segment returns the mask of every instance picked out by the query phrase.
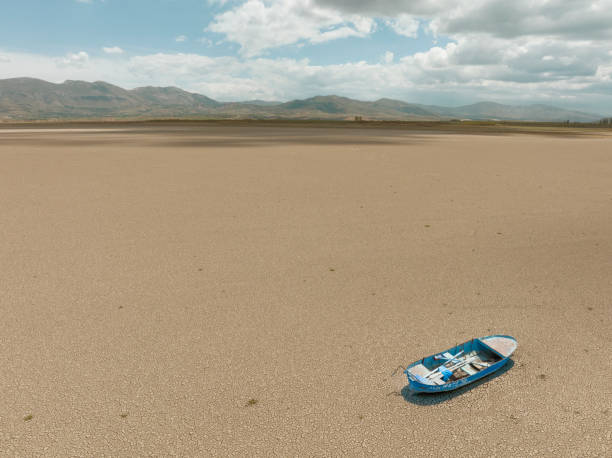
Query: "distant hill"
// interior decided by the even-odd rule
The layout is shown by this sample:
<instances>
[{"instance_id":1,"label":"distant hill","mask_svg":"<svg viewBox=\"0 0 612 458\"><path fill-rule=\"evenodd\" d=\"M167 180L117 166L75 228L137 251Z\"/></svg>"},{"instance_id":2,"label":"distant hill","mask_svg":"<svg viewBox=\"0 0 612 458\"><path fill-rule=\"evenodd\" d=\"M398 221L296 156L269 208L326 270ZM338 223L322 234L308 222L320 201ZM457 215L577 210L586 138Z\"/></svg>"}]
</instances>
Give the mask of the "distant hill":
<instances>
[{"instance_id":1,"label":"distant hill","mask_svg":"<svg viewBox=\"0 0 612 458\"><path fill-rule=\"evenodd\" d=\"M202 95L188 92L175 87L145 87L129 90L104 82L65 81L62 85L31 78L0 79L0 120L88 119L99 118L191 118L318 119L352 119L357 116L373 120L446 120L450 119L497 120L596 122L602 119L600 115L568 110L546 105L531 105L517 106L486 102L457 107L429 106L388 99L366 102L333 95L315 97L282 103L257 100L242 102L222 103Z\"/></svg>"},{"instance_id":2,"label":"distant hill","mask_svg":"<svg viewBox=\"0 0 612 458\"><path fill-rule=\"evenodd\" d=\"M430 110L442 116L448 116L461 119L465 118L482 120L489 119L512 120L539 121L553 121L560 122L568 120L572 122L594 122L601 118L601 115L586 113L577 111L562 109L557 107L539 104L518 106L512 105L507 105L491 102L481 102L474 104L452 108L436 107L430 107Z\"/></svg>"},{"instance_id":3,"label":"distant hill","mask_svg":"<svg viewBox=\"0 0 612 458\"><path fill-rule=\"evenodd\" d=\"M241 103L250 105L265 106L274 106L282 104L284 102L274 101L257 100L259 99L255 100L250 100L242 102Z\"/></svg>"},{"instance_id":4,"label":"distant hill","mask_svg":"<svg viewBox=\"0 0 612 458\"><path fill-rule=\"evenodd\" d=\"M154 106L170 108L175 108L182 107L191 110L195 109L202 110L221 106L222 104L214 100L202 95L187 92L174 87L141 87L128 92L143 101Z\"/></svg>"},{"instance_id":5,"label":"distant hill","mask_svg":"<svg viewBox=\"0 0 612 458\"><path fill-rule=\"evenodd\" d=\"M222 104L202 95L190 93L177 88L161 88L147 87L128 90L103 82L67 81L61 84L55 84L31 78L19 78L15 79L0 80L0 118L21 119L79 118L126 117L153 117L199 115Z\"/></svg>"}]
</instances>

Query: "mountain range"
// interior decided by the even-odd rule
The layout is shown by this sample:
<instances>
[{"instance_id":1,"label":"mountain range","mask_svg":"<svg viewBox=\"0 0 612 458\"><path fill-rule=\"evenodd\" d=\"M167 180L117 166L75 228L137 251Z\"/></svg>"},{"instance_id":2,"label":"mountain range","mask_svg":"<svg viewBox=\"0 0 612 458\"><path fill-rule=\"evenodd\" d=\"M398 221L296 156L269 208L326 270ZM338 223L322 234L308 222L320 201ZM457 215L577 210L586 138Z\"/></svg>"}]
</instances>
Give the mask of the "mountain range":
<instances>
[{"instance_id":1,"label":"mountain range","mask_svg":"<svg viewBox=\"0 0 612 458\"><path fill-rule=\"evenodd\" d=\"M226 103L217 101L200 94L191 93L175 87L143 87L129 90L104 82L68 81L58 84L31 78L0 79L0 121L64 119L90 119L113 118L117 119L186 118L253 119L330 119L347 120L360 116L365 120L495 120L560 122L568 120L572 122L595 122L601 119L601 115L570 110L539 104L518 106L487 102L483 102L457 107L450 107L414 104L392 99L385 99L369 102L331 95L291 101L285 103L259 100Z\"/></svg>"}]
</instances>

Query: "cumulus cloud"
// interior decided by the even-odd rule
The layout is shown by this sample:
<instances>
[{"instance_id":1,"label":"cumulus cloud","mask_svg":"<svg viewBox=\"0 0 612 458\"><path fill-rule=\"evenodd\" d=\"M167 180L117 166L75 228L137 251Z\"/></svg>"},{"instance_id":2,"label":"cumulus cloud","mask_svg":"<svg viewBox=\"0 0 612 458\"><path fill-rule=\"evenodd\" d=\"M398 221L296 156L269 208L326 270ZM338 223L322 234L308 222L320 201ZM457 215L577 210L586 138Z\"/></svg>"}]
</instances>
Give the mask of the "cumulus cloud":
<instances>
[{"instance_id":1,"label":"cumulus cloud","mask_svg":"<svg viewBox=\"0 0 612 458\"><path fill-rule=\"evenodd\" d=\"M391 27L397 34L413 38L417 37L419 26L419 21L413 17L409 15L405 14L400 14L395 18L389 19L386 21L387 25Z\"/></svg>"},{"instance_id":2,"label":"cumulus cloud","mask_svg":"<svg viewBox=\"0 0 612 458\"><path fill-rule=\"evenodd\" d=\"M347 37L365 37L375 32L377 23L383 23L400 36L416 38L420 28L436 37L444 37L448 45L431 47L428 51L404 56L385 54L381 61L384 71L376 67L358 68L363 73L352 75L358 80L372 68L377 68L369 77L388 88L395 83L395 89L386 89L398 93L410 86L442 93L475 94L486 92L489 98L498 96L542 98L567 96L563 91L600 91L602 87L608 88L609 69L612 63L612 0L481 0L246 0L234 3L224 12L214 17L206 30L222 34L225 40L240 44L242 57L251 59L277 47L310 43L315 44ZM356 64L341 66L316 67L311 65L301 66L307 78L296 78L305 86L294 89L302 94L318 84L318 94L332 91L323 74L333 83L344 70ZM382 92L373 83L364 87L362 97ZM343 89L360 87L360 82L343 81Z\"/></svg>"},{"instance_id":3,"label":"cumulus cloud","mask_svg":"<svg viewBox=\"0 0 612 458\"><path fill-rule=\"evenodd\" d=\"M211 47L213 44L212 40L206 37L201 37L196 41L208 47Z\"/></svg>"},{"instance_id":4,"label":"cumulus cloud","mask_svg":"<svg viewBox=\"0 0 612 458\"><path fill-rule=\"evenodd\" d=\"M187 36L183 35L178 35L180 36L175 37L175 41L179 43L184 42L188 40Z\"/></svg>"},{"instance_id":5,"label":"cumulus cloud","mask_svg":"<svg viewBox=\"0 0 612 458\"><path fill-rule=\"evenodd\" d=\"M373 18L361 15L347 15L333 9L318 6L311 0L248 0L234 8L217 15L205 30L225 35L226 40L240 44L242 55L255 56L269 49L305 41L312 43L318 43L351 36L364 37L375 31L375 22Z\"/></svg>"},{"instance_id":6,"label":"cumulus cloud","mask_svg":"<svg viewBox=\"0 0 612 458\"><path fill-rule=\"evenodd\" d=\"M355 19L371 22L375 18L382 18L400 34L412 37L417 32L419 19L428 23L430 30L441 35L470 34L478 33L507 38L533 35L562 37L570 39L612 39L612 0L476 0L270 0L245 0L217 16L209 26L209 30L224 34L231 40L248 47L248 38L260 38L265 42L262 46L266 48L293 43L300 39L308 40L317 33L325 33L325 28L349 24ZM269 40L269 34L280 33L278 40ZM359 31L367 35L370 29ZM264 28L268 28L271 33L266 35Z\"/></svg>"},{"instance_id":7,"label":"cumulus cloud","mask_svg":"<svg viewBox=\"0 0 612 458\"><path fill-rule=\"evenodd\" d=\"M68 79L80 79L89 81L102 80L126 86L138 85L126 68L126 60L103 57L86 57L79 53L70 54L62 57L48 56L39 54L7 52L0 49L0 53L6 56L9 61L0 63L2 78L31 77L58 83Z\"/></svg>"},{"instance_id":8,"label":"cumulus cloud","mask_svg":"<svg viewBox=\"0 0 612 458\"><path fill-rule=\"evenodd\" d=\"M357 14L373 17L385 18L385 23L400 35L415 36L421 23L428 32L444 37L451 42L443 47L434 46L426 52L405 56L400 60L404 64L414 66L418 71L410 76L416 85L438 85L441 91L452 88L458 93L468 94L474 87L480 87L491 97L514 93L520 98L581 99L570 91L597 92L609 87L610 68L612 64L612 0L480 0L424 0L420 1L398 0L313 0L319 7L331 9L345 15Z\"/></svg>"},{"instance_id":9,"label":"cumulus cloud","mask_svg":"<svg viewBox=\"0 0 612 458\"><path fill-rule=\"evenodd\" d=\"M84 67L89 61L89 54L83 51L75 53L71 53L66 56L60 60L61 64L65 66Z\"/></svg>"},{"instance_id":10,"label":"cumulus cloud","mask_svg":"<svg viewBox=\"0 0 612 458\"><path fill-rule=\"evenodd\" d=\"M530 35L550 35L584 39L612 38L612 0L482 0L378 0L374 2L367 0L312 0L321 7L329 8L349 14L361 14L373 16L396 18L402 13L432 21L432 28L438 33L447 35L461 33L484 33L500 37L516 37Z\"/></svg>"},{"instance_id":11,"label":"cumulus cloud","mask_svg":"<svg viewBox=\"0 0 612 458\"><path fill-rule=\"evenodd\" d=\"M382 96L429 103L448 103L449 96L455 98L460 90L460 100L469 101L481 99L484 90L487 98L514 103L518 101L529 103L536 101L558 103L560 97L578 97L586 103L593 103L599 98L600 107L612 100L610 73L612 65L599 67L600 75L586 74L566 77L568 62L540 68L534 74L521 69L523 56L508 52L502 64L486 66L486 72L476 64L464 64L463 44L452 43L444 47L437 47L427 52L406 56L398 61L387 58L376 64L361 62L321 66L312 64L307 60L257 58L243 59L232 57L215 58L190 54L160 54L135 57L130 62L130 72L149 84L159 84L159 75L163 75L163 84L174 84L223 100L239 100L262 98L282 100L330 93L371 100ZM541 43L536 49L540 55L545 52L546 43Z\"/></svg>"},{"instance_id":12,"label":"cumulus cloud","mask_svg":"<svg viewBox=\"0 0 612 458\"><path fill-rule=\"evenodd\" d=\"M105 54L123 54L124 52L125 51L121 48L117 46L112 46L114 47L104 47L102 48Z\"/></svg>"}]
</instances>

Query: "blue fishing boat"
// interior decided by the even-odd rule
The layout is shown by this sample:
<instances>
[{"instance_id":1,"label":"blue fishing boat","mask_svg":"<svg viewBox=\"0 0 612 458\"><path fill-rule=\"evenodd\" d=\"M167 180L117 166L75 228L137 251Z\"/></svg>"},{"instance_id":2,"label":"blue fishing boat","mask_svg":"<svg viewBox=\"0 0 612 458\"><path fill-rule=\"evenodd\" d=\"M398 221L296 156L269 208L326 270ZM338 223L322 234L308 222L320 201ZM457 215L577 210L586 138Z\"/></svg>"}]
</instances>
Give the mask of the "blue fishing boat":
<instances>
[{"instance_id":1,"label":"blue fishing boat","mask_svg":"<svg viewBox=\"0 0 612 458\"><path fill-rule=\"evenodd\" d=\"M409 365L404 372L408 378L411 391L415 392L436 393L453 390L474 382L495 372L503 367L517 347L517 341L513 337L504 335L493 335L488 337L476 338L468 341L440 353L424 358Z\"/></svg>"}]
</instances>

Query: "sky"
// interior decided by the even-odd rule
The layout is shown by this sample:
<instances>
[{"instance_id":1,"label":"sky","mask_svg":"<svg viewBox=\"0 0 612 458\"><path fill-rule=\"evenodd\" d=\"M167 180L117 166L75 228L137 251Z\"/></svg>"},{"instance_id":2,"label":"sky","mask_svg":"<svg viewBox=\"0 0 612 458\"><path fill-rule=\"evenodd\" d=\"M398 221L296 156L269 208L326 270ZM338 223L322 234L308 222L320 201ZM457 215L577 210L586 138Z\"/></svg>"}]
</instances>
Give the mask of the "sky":
<instances>
[{"instance_id":1,"label":"sky","mask_svg":"<svg viewBox=\"0 0 612 458\"><path fill-rule=\"evenodd\" d=\"M68 80L105 81L130 89L141 86L175 86L225 102L256 99L281 101L332 94L368 101L386 97L412 102L453 106L487 100L513 104L541 103L612 115L612 0L178 0L6 0L0 8L0 79L27 76L58 83Z\"/></svg>"}]
</instances>

